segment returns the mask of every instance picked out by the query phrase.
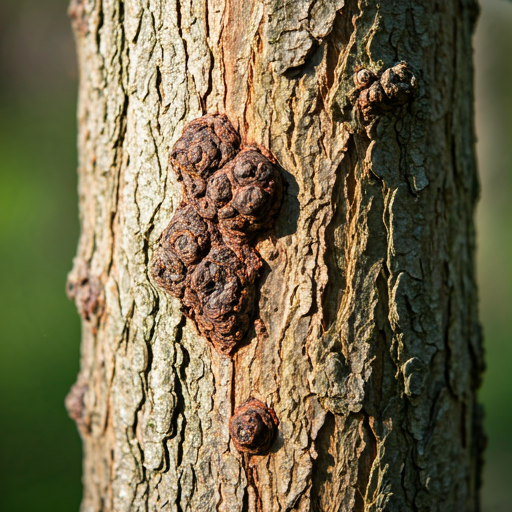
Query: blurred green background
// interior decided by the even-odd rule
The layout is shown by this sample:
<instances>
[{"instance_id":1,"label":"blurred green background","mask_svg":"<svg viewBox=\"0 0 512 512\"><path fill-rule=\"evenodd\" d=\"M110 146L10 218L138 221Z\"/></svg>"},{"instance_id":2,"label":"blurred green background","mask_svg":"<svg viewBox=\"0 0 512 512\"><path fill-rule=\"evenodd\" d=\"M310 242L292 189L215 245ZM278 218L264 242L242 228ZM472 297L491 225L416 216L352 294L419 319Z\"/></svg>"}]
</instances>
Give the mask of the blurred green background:
<instances>
[{"instance_id":1,"label":"blurred green background","mask_svg":"<svg viewBox=\"0 0 512 512\"><path fill-rule=\"evenodd\" d=\"M80 328L76 310L65 294L65 280L76 248L78 233L76 178L76 95L77 83L75 49L66 12L67 0L1 0L0 7L0 335L0 506L1 512L78 511L81 495L81 446L74 423L66 416L63 400L78 371Z\"/></svg>"},{"instance_id":2,"label":"blurred green background","mask_svg":"<svg viewBox=\"0 0 512 512\"><path fill-rule=\"evenodd\" d=\"M81 494L81 453L79 437L63 406L64 398L78 371L80 328L76 310L65 294L65 281L76 247L78 235L76 180L75 120L77 80L74 43L66 13L68 0L2 0L0 7L0 437L0 511L5 512L70 512L78 510ZM482 498L483 512L512 512L512 269L512 128L512 3L504 0L482 0L482 13L475 38L478 149L482 191L477 217L479 242L478 261L482 320L486 341L487 371L480 395L486 410L486 429L489 437Z\"/></svg>"}]
</instances>

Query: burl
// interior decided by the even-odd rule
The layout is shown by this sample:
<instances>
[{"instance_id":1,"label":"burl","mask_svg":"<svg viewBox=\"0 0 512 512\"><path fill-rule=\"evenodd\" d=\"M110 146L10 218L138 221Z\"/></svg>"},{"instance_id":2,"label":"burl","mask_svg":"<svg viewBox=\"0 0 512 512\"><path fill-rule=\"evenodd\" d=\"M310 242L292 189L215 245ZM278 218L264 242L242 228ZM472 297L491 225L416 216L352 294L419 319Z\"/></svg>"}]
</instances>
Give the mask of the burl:
<instances>
[{"instance_id":1,"label":"burl","mask_svg":"<svg viewBox=\"0 0 512 512\"><path fill-rule=\"evenodd\" d=\"M175 144L170 155L170 162L183 186L183 199L174 216L158 240L151 267L153 281L167 292L181 300L182 310L220 353L230 355L236 350L247 333L252 322L255 299L255 282L263 261L254 247L255 238L273 226L282 201L283 189L281 176L275 164L256 147L241 147L240 137L225 115L215 114L201 117L187 124L180 139Z\"/></svg>"}]
</instances>

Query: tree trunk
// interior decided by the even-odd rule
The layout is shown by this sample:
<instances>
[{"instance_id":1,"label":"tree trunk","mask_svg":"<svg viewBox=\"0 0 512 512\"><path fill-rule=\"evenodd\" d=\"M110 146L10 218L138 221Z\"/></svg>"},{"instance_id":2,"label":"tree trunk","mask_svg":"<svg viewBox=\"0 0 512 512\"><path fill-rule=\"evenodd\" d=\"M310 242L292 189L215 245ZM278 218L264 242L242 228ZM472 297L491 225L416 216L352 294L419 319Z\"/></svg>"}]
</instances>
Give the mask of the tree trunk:
<instances>
[{"instance_id":1,"label":"tree trunk","mask_svg":"<svg viewBox=\"0 0 512 512\"><path fill-rule=\"evenodd\" d=\"M67 288L83 318L81 373L66 402L78 425L84 448L82 512L167 511L477 511L483 439L480 410L476 398L483 362L474 271L475 240L473 218L478 189L474 145L471 39L478 8L474 0L380 2L345 0L74 0L70 8L79 54L79 183L81 238ZM265 263L257 281L259 329L251 328L245 344L231 357L219 354L180 311L180 302L157 287L148 272L157 242L180 203L183 189L167 159L186 122L215 112L226 114L244 142L265 145L279 163L287 189L274 232L259 240L257 249ZM271 406L280 422L277 439L268 455L240 455L229 438L228 421L235 408L251 396ZM393 100L385 83L400 60L411 78L405 101Z\"/></svg>"}]
</instances>

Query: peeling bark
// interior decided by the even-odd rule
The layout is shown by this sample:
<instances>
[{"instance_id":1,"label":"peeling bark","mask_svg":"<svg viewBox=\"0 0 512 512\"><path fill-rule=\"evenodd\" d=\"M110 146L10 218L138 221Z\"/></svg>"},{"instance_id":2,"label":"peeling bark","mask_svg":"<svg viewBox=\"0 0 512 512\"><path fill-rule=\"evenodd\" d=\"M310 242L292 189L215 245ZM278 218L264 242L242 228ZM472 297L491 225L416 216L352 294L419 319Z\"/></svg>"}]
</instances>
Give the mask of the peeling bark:
<instances>
[{"instance_id":1,"label":"peeling bark","mask_svg":"<svg viewBox=\"0 0 512 512\"><path fill-rule=\"evenodd\" d=\"M478 8L474 0L380 2L291 0L74 0L70 8L79 54L79 185L81 236L68 287L83 317L82 366L68 403L84 445L84 494L81 512L168 511L477 511L483 437L476 394L483 366L474 269L474 206L479 193L474 151L471 39ZM267 146L282 168L287 190L274 232L257 242L264 263L258 282L259 318L232 359L217 353L180 311L179 301L163 293L151 280L148 268L159 238L181 202L181 187L168 163L169 152L188 121L213 112L225 113L245 143ZM379 76L400 61L405 61L418 81L414 100L378 115L370 130L359 109L354 74L363 67ZM268 455L240 455L229 438L228 421L234 410L251 396L275 410L279 423L278 437Z\"/></svg>"}]
</instances>

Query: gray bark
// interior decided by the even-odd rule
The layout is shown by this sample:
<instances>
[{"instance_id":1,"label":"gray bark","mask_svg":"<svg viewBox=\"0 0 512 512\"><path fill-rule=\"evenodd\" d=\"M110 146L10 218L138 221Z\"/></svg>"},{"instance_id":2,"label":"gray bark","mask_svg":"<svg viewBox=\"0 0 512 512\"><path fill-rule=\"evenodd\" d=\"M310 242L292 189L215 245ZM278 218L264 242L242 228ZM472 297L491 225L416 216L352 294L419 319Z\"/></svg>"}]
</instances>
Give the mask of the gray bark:
<instances>
[{"instance_id":1,"label":"gray bark","mask_svg":"<svg viewBox=\"0 0 512 512\"><path fill-rule=\"evenodd\" d=\"M84 446L83 512L124 511L477 511L483 437L476 393L483 365L474 270L474 206L479 192L474 151L471 37L478 8L473 0L378 2L359 0L74 0L70 8L78 49L80 76L79 107L79 184L81 237L68 288L83 318L81 371L66 403L77 422ZM180 312L180 303L157 288L147 274L154 246L180 202L181 187L168 163L168 153L187 122L206 113L225 112L244 139L268 147L284 170L287 192L274 232L257 245L266 264L259 281L259 315L267 332L251 330L248 343L231 358L219 355ZM380 116L372 130L364 130L358 110L353 75L361 65L379 74L403 59L419 79L415 101ZM278 438L269 456L241 457L230 441L227 424L233 409L252 395L273 407L280 421Z\"/></svg>"}]
</instances>

